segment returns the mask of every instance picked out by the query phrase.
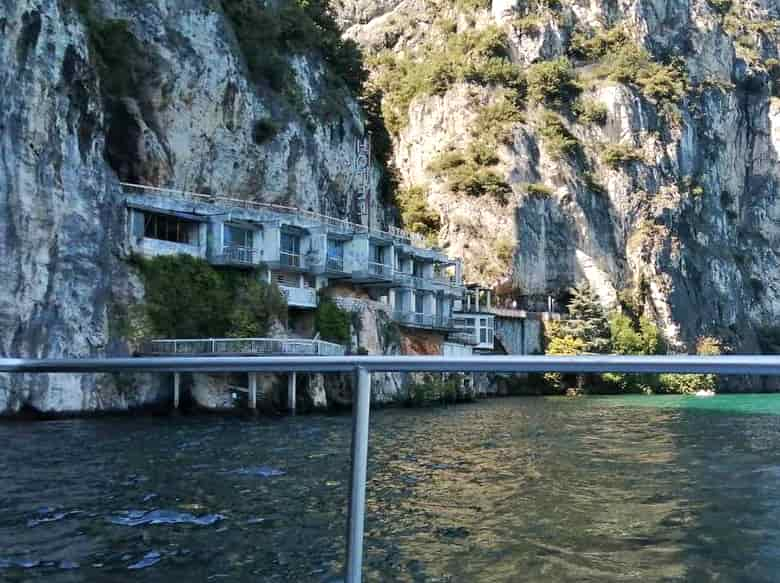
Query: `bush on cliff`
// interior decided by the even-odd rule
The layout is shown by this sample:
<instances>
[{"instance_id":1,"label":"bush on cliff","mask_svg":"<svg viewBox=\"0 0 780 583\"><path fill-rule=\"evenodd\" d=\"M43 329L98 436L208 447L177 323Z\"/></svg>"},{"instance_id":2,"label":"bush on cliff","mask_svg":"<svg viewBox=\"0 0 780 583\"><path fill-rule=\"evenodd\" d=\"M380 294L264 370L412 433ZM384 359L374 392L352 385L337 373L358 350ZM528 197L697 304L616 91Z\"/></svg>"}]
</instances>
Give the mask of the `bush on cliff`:
<instances>
[{"instance_id":1,"label":"bush on cliff","mask_svg":"<svg viewBox=\"0 0 780 583\"><path fill-rule=\"evenodd\" d=\"M256 274L240 272L235 270L216 270L204 260L185 255L150 258L135 257L134 262L138 267L145 287L145 299L141 308L154 336L165 338L200 338L248 336L255 337L267 335L274 321L285 319L287 303L277 287L258 280Z\"/></svg>"},{"instance_id":2,"label":"bush on cliff","mask_svg":"<svg viewBox=\"0 0 780 583\"><path fill-rule=\"evenodd\" d=\"M322 298L315 313L315 328L323 340L340 344L349 344L351 336L351 330L350 325L351 321L349 313L337 306L333 301L328 298Z\"/></svg>"}]
</instances>

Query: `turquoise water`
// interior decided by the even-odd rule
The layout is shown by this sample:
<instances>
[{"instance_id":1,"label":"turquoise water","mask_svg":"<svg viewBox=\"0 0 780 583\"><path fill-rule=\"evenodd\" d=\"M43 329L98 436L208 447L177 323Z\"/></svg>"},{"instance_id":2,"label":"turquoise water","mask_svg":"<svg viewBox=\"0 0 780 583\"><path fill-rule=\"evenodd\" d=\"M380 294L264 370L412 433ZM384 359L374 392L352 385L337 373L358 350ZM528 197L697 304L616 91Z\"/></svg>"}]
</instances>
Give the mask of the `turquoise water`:
<instances>
[{"instance_id":1,"label":"turquoise water","mask_svg":"<svg viewBox=\"0 0 780 583\"><path fill-rule=\"evenodd\" d=\"M511 398L441 409L377 411L372 414L366 533L365 581L490 583L543 582L768 582L780 579L780 397L758 396L585 398L579 399ZM279 419L186 417L128 418L0 424L0 582L165 582L176 581L319 582L333 580L343 561L350 425L349 416L315 416Z\"/></svg>"}]
</instances>

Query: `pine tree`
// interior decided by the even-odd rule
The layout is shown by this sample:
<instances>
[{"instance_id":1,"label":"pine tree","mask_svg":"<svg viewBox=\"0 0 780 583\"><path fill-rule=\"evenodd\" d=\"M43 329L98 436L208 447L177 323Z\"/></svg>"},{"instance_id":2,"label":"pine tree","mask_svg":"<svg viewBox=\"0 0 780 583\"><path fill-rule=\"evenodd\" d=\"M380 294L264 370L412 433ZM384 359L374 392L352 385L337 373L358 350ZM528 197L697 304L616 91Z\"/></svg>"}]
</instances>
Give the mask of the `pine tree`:
<instances>
[{"instance_id":1,"label":"pine tree","mask_svg":"<svg viewBox=\"0 0 780 583\"><path fill-rule=\"evenodd\" d=\"M568 305L569 317L564 326L566 335L578 339L583 342L585 352L598 353L609 353L611 346L611 338L609 322L596 294L587 281L577 285L572 291L572 297Z\"/></svg>"}]
</instances>

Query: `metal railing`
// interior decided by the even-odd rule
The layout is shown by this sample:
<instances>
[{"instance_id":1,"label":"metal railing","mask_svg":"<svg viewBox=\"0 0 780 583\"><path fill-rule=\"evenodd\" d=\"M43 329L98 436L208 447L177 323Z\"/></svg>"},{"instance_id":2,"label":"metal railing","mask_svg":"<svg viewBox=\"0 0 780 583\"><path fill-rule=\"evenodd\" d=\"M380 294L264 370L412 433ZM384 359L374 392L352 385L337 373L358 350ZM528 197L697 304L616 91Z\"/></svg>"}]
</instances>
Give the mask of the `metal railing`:
<instances>
[{"instance_id":1,"label":"metal railing","mask_svg":"<svg viewBox=\"0 0 780 583\"><path fill-rule=\"evenodd\" d=\"M216 260L221 263L239 265L253 265L255 262L255 251L252 247L236 246L224 246L221 254L217 256Z\"/></svg>"},{"instance_id":2,"label":"metal railing","mask_svg":"<svg viewBox=\"0 0 780 583\"><path fill-rule=\"evenodd\" d=\"M279 285L280 290L286 298L288 305L303 307L310 307L317 308L318 302L317 291L313 288L284 286L286 285Z\"/></svg>"},{"instance_id":3,"label":"metal railing","mask_svg":"<svg viewBox=\"0 0 780 583\"><path fill-rule=\"evenodd\" d=\"M384 277L391 278L393 270L391 266L389 265L377 262L373 262L369 261L368 264L368 274Z\"/></svg>"},{"instance_id":4,"label":"metal railing","mask_svg":"<svg viewBox=\"0 0 780 583\"><path fill-rule=\"evenodd\" d=\"M183 190L157 187L124 182L119 182L123 189L140 193L149 192L173 196L208 204L220 203L225 205L249 210L270 211L286 214L292 214L327 225L333 230L343 234L355 233L360 234L373 234L382 238L387 238L422 248L427 248L425 238L396 227L390 226L386 232L380 229L370 229L366 226L346 220L292 206L246 200L228 196L212 195Z\"/></svg>"},{"instance_id":5,"label":"metal railing","mask_svg":"<svg viewBox=\"0 0 780 583\"><path fill-rule=\"evenodd\" d=\"M444 329L446 330L454 328L451 317L412 312L396 311L393 314L393 319L397 322L402 325L413 327L437 329Z\"/></svg>"},{"instance_id":6,"label":"metal railing","mask_svg":"<svg viewBox=\"0 0 780 583\"><path fill-rule=\"evenodd\" d=\"M287 251L280 251L280 264L284 266L300 268L302 265L301 254Z\"/></svg>"},{"instance_id":7,"label":"metal railing","mask_svg":"<svg viewBox=\"0 0 780 583\"><path fill-rule=\"evenodd\" d=\"M343 356L346 351L344 346L320 340L260 338L214 338L210 339L176 339L152 340L142 343L140 353L147 355L171 356L180 355L207 355L211 354L220 355L236 355L245 354L249 355L300 356Z\"/></svg>"},{"instance_id":8,"label":"metal railing","mask_svg":"<svg viewBox=\"0 0 780 583\"><path fill-rule=\"evenodd\" d=\"M560 357L542 356L446 357L415 356L405 357L354 356L350 357L197 357L73 359L59 360L35 359L0 359L0 373L79 373L164 372L178 374L182 372L250 372L303 373L355 372L358 384L353 394L353 426L351 448L350 490L347 529L347 554L345 568L345 583L361 583L362 576L371 384L371 372L485 372L508 373L550 372L569 373L668 373L750 375L780 375L780 356L728 356L706 357L682 356L564 356Z\"/></svg>"},{"instance_id":9,"label":"metal railing","mask_svg":"<svg viewBox=\"0 0 780 583\"><path fill-rule=\"evenodd\" d=\"M326 270L333 272L344 273L344 261L343 257L327 257L326 262Z\"/></svg>"},{"instance_id":10,"label":"metal railing","mask_svg":"<svg viewBox=\"0 0 780 583\"><path fill-rule=\"evenodd\" d=\"M477 336L475 333L463 332L456 332L448 334L448 338L452 341L468 345L474 346L480 344Z\"/></svg>"}]
</instances>

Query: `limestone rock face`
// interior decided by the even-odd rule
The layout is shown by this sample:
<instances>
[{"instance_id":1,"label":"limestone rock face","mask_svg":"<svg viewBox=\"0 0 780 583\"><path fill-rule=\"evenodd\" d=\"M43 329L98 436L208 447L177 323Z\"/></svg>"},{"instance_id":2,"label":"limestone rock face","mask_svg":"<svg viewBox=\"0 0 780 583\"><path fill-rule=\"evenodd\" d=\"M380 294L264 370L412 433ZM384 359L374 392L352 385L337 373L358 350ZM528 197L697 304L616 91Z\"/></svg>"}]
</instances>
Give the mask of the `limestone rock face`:
<instances>
[{"instance_id":1,"label":"limestone rock face","mask_svg":"<svg viewBox=\"0 0 780 583\"><path fill-rule=\"evenodd\" d=\"M94 0L89 3L100 22L122 21L142 51L131 70L114 70L110 79L101 75L95 45L90 40L90 23L74 9L78 3L61 0L22 0L0 3L0 277L0 356L73 357L127 354L121 315L128 305L143 297L143 287L126 262L125 213L120 180L286 204L355 220L366 220L359 198L369 192L373 224L384 223L384 205L377 194L380 169L374 162L360 174L356 142L364 137L364 121L357 104L345 89L332 90L322 63L314 56L288 56L295 79L295 99L257 87L248 79L247 66L232 28L217 3L206 0L152 0L145 2ZM27 407L47 412L122 409L160 400L168 392L142 388L131 390L111 377L65 375L18 377L0 375L0 415ZM257 137L257 122L273 119L272 135ZM126 93L114 99L104 98L111 83L122 83ZM116 31L111 33L113 55L125 50Z\"/></svg>"},{"instance_id":2,"label":"limestone rock face","mask_svg":"<svg viewBox=\"0 0 780 583\"><path fill-rule=\"evenodd\" d=\"M480 113L500 99L501 87L473 82L447 84L434 92L419 92L410 103L407 122L394 134L394 159L404 186L422 186L429 206L441 219L440 244L466 260L466 278L488 284L511 282L522 293L561 296L578 280L588 279L607 307L630 295L640 312L655 319L671 348L690 352L700 336L718 336L731 351L757 351L762 331L776 324L780 311L780 277L778 193L780 138L777 92L772 72L780 47L775 21L780 5L770 0L735 2L725 16L708 0L561 0L556 8L538 8L542 3L496 0L477 10L438 0L372 3L361 0L342 0L341 16L349 33L370 55L415 57L425 46L441 46L452 34L495 27L505 35L510 60L524 72L534 63L568 55L575 33L596 34L620 26L633 46L644 48L658 64L679 58L688 81L682 98L666 104L633 84L598 75L597 64L579 63L576 71L582 87L580 98L600 104L606 111L603 123L585 122L565 104L557 109L567 132L577 141L577 154L558 157L544 137L545 109L526 100L522 117L509 125L510 137L499 143L497 171L512 189L504 204L489 196L475 197L457 191L429 167L432 159L451 148L463 148L477 139L472 129ZM605 149L617 145L633 154L631 161L606 162ZM527 184L546 187L532 194ZM400 23L401 9L411 15Z\"/></svg>"}]
</instances>

